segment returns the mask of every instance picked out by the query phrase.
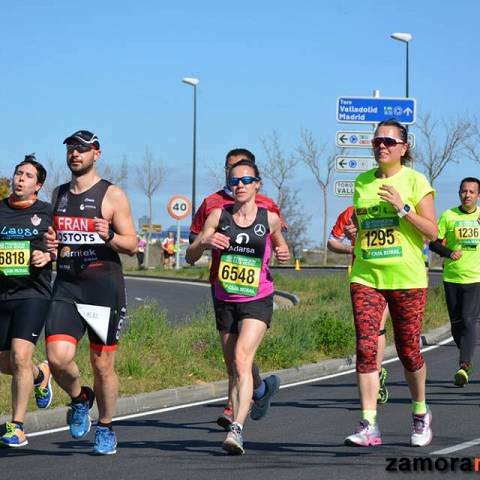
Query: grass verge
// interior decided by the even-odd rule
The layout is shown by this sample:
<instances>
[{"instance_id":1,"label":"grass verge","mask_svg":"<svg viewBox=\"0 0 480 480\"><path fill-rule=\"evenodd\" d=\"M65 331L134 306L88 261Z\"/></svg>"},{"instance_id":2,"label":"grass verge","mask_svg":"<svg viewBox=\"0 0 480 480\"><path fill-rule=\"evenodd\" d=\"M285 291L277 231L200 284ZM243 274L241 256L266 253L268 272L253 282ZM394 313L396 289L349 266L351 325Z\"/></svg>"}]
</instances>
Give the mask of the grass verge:
<instances>
[{"instance_id":1,"label":"grass verge","mask_svg":"<svg viewBox=\"0 0 480 480\"><path fill-rule=\"evenodd\" d=\"M120 381L120 394L124 396L185 385L199 384L225 378L225 368L219 343L212 310L209 305L201 316L194 318L190 324L175 328L169 325L165 314L155 304L148 304L132 312L129 329L122 338L118 352L116 366ZM348 286L345 275L341 274L311 278L296 278L289 275L275 274L275 282L278 289L295 292L302 300L298 306L285 310L275 310L272 324L257 354L256 360L262 371L293 367L330 358L344 358L354 353L355 339ZM442 287L430 289L424 325L424 331L438 327L448 320ZM92 377L90 372L88 342L85 338L78 345L77 360L82 376L82 382L91 386ZM6 414L10 408L10 377L0 374L0 414ZM65 405L69 398L54 384L55 399L52 406ZM36 362L44 358L44 343L40 341L35 352ZM387 340L392 341L391 325L387 324ZM32 400L30 409L35 408Z\"/></svg>"}]
</instances>

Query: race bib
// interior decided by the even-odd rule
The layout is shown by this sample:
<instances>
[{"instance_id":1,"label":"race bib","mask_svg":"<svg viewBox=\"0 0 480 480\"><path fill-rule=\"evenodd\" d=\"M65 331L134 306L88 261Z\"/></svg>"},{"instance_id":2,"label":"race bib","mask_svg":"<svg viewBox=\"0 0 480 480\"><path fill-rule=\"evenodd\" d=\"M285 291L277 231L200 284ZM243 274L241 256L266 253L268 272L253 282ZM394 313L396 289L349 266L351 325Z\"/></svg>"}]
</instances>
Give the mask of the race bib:
<instances>
[{"instance_id":1,"label":"race bib","mask_svg":"<svg viewBox=\"0 0 480 480\"><path fill-rule=\"evenodd\" d=\"M454 232L456 243L460 245L462 249L469 250L475 250L480 242L480 225L475 221L459 221L454 223Z\"/></svg>"},{"instance_id":2,"label":"race bib","mask_svg":"<svg viewBox=\"0 0 480 480\"><path fill-rule=\"evenodd\" d=\"M30 255L30 241L0 241L0 270L4 276L25 276L29 275Z\"/></svg>"},{"instance_id":3,"label":"race bib","mask_svg":"<svg viewBox=\"0 0 480 480\"><path fill-rule=\"evenodd\" d=\"M399 229L399 217L368 219L363 221L361 228L361 242L362 258L366 260L373 259L397 257L402 257L403 255L401 244L401 237Z\"/></svg>"},{"instance_id":4,"label":"race bib","mask_svg":"<svg viewBox=\"0 0 480 480\"><path fill-rule=\"evenodd\" d=\"M261 259L232 254L222 256L219 268L219 278L222 285L226 292L246 296L255 296L258 290L261 268Z\"/></svg>"}]
</instances>

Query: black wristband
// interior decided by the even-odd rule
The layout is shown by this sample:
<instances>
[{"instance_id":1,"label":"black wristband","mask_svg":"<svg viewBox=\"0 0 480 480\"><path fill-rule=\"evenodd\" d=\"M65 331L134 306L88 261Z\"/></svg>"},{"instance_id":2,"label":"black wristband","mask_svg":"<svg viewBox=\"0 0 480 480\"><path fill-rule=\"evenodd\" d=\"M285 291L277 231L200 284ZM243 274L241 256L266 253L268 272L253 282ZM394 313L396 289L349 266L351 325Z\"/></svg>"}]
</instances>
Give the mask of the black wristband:
<instances>
[{"instance_id":1,"label":"black wristband","mask_svg":"<svg viewBox=\"0 0 480 480\"><path fill-rule=\"evenodd\" d=\"M109 224L108 237L106 241L105 239L105 243L109 243L114 237L115 236L115 232L112 226L110 225Z\"/></svg>"},{"instance_id":2,"label":"black wristband","mask_svg":"<svg viewBox=\"0 0 480 480\"><path fill-rule=\"evenodd\" d=\"M449 258L453 250L450 249L442 244L441 240L438 239L434 241L429 243L429 248L430 250L444 258Z\"/></svg>"}]
</instances>

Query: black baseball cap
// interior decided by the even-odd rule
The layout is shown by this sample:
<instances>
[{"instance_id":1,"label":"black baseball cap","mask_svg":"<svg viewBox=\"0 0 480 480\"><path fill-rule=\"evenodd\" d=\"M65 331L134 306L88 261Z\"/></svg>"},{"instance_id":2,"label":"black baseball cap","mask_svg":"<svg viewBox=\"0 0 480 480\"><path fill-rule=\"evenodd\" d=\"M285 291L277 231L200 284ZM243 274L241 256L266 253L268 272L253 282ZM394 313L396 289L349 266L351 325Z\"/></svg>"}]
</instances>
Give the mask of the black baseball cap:
<instances>
[{"instance_id":1,"label":"black baseball cap","mask_svg":"<svg viewBox=\"0 0 480 480\"><path fill-rule=\"evenodd\" d=\"M77 142L83 145L91 147L96 149L100 149L100 145L98 137L93 133L89 131L85 130L80 130L67 137L63 142L63 144L71 144Z\"/></svg>"}]
</instances>

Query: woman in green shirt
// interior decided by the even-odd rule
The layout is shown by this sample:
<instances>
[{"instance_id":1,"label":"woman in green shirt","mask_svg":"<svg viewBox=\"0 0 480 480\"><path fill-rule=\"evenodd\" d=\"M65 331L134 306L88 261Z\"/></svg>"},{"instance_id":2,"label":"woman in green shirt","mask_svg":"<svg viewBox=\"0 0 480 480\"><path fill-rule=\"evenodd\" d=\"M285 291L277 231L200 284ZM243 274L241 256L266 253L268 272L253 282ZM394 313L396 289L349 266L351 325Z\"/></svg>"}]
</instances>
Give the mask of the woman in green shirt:
<instances>
[{"instance_id":1,"label":"woman in green shirt","mask_svg":"<svg viewBox=\"0 0 480 480\"><path fill-rule=\"evenodd\" d=\"M346 444L365 446L382 444L381 436L376 417L376 403L379 386L379 377L375 360L377 348L377 336L382 314L387 304L390 309L397 351L404 368L405 375L412 397L413 424L411 438L411 446L424 446L432 442L431 413L426 404L425 397L426 367L420 349L420 336L426 299L427 277L422 254L424 239L435 239L437 235L434 204L434 191L424 176L404 164L410 159L406 128L394 120L388 120L379 124L376 128L372 144L378 167L359 175L355 183L354 204L355 209L354 222L358 228L354 262L351 278L351 293L357 340L357 374L363 418L354 433L346 438Z\"/></svg>"}]
</instances>

